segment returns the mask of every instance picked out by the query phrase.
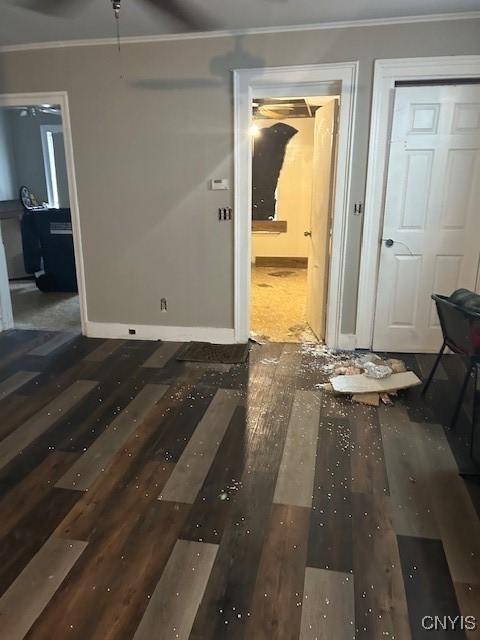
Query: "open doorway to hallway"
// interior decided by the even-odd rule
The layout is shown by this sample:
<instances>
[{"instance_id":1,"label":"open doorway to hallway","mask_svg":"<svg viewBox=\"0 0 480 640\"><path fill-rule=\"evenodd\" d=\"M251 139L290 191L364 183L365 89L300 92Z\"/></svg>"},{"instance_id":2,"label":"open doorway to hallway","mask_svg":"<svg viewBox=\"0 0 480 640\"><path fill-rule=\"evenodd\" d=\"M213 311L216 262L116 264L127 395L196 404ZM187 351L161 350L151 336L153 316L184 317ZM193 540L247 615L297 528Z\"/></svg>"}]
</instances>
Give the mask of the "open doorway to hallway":
<instances>
[{"instance_id":1,"label":"open doorway to hallway","mask_svg":"<svg viewBox=\"0 0 480 640\"><path fill-rule=\"evenodd\" d=\"M62 114L61 105L53 104L27 104L0 107L0 137L2 142L0 160L0 212L1 238L3 243L14 327L20 329L43 329L81 332L80 311L72 230Z\"/></svg>"},{"instance_id":2,"label":"open doorway to hallway","mask_svg":"<svg viewBox=\"0 0 480 640\"><path fill-rule=\"evenodd\" d=\"M252 98L252 170L251 331L252 337L262 340L286 342L321 342L325 340L331 228L336 157L336 140L338 113L338 96Z\"/></svg>"}]
</instances>

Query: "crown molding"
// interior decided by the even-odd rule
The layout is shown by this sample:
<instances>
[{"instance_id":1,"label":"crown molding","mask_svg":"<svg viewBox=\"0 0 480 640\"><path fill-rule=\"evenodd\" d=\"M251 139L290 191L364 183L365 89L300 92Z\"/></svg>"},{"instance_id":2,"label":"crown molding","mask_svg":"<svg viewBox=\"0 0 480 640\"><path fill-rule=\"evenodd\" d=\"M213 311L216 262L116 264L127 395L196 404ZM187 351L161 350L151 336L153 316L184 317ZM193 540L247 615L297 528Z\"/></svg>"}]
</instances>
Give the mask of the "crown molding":
<instances>
[{"instance_id":1,"label":"crown molding","mask_svg":"<svg viewBox=\"0 0 480 640\"><path fill-rule=\"evenodd\" d=\"M132 36L122 37L122 45L135 44L147 44L161 42L229 37L235 36L275 34L277 33L298 32L378 26L385 26L458 20L467 20L480 19L480 11L468 11L436 14L373 19L316 23L269 27L260 27L239 29L166 34L143 36ZM72 40L64 41L54 41L0 46L0 53L4 53L72 47L99 46L117 46L116 38L109 37L105 38Z\"/></svg>"}]
</instances>

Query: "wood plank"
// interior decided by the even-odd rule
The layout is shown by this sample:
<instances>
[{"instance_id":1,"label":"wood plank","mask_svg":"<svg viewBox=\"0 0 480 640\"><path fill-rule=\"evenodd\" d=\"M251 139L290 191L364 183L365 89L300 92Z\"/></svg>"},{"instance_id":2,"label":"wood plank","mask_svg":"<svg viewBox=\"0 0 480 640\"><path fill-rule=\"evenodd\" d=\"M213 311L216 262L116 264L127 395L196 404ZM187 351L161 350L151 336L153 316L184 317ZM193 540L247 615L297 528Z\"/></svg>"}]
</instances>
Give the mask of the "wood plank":
<instances>
[{"instance_id":1,"label":"wood plank","mask_svg":"<svg viewBox=\"0 0 480 640\"><path fill-rule=\"evenodd\" d=\"M429 491L430 484L431 466L422 451L420 434L418 425L410 422L408 414L404 408L396 406L379 408L379 415L391 500L394 527L397 534L429 538L439 538L440 534L433 508Z\"/></svg>"},{"instance_id":2,"label":"wood plank","mask_svg":"<svg viewBox=\"0 0 480 640\"><path fill-rule=\"evenodd\" d=\"M125 340L119 339L108 339L102 344L91 352L85 357L85 360L95 362L103 362L110 356L114 353L122 346L125 344Z\"/></svg>"},{"instance_id":3,"label":"wood plank","mask_svg":"<svg viewBox=\"0 0 480 640\"><path fill-rule=\"evenodd\" d=\"M389 496L353 494L353 545L353 573L355 577L355 623L357 640L378 640L385 637L394 638L398 640L410 640L411 636L405 590L396 535L393 528Z\"/></svg>"},{"instance_id":4,"label":"wood plank","mask_svg":"<svg viewBox=\"0 0 480 640\"><path fill-rule=\"evenodd\" d=\"M287 220L252 220L252 232L256 232L260 231L264 232L283 233L287 232Z\"/></svg>"},{"instance_id":5,"label":"wood plank","mask_svg":"<svg viewBox=\"0 0 480 640\"><path fill-rule=\"evenodd\" d=\"M159 640L168 640L173 637L182 640L188 640L197 611L205 590L216 555L218 549L218 545L181 540L178 540L174 548L137 630L134 636L134 640L150 640L154 637Z\"/></svg>"},{"instance_id":6,"label":"wood plank","mask_svg":"<svg viewBox=\"0 0 480 640\"><path fill-rule=\"evenodd\" d=\"M380 398L378 393L357 393L352 395L352 399L353 401L372 406L378 407L380 403Z\"/></svg>"},{"instance_id":7,"label":"wood plank","mask_svg":"<svg viewBox=\"0 0 480 640\"><path fill-rule=\"evenodd\" d=\"M354 584L353 575L339 572L308 567L305 571L301 625L299 640L351 640L355 633Z\"/></svg>"},{"instance_id":8,"label":"wood plank","mask_svg":"<svg viewBox=\"0 0 480 640\"><path fill-rule=\"evenodd\" d=\"M319 392L303 391L297 390L295 394L281 463L278 475L274 498L274 503L306 507L311 507L312 503L313 485L315 470L315 456L319 426L321 401Z\"/></svg>"},{"instance_id":9,"label":"wood plank","mask_svg":"<svg viewBox=\"0 0 480 640\"><path fill-rule=\"evenodd\" d=\"M53 337L29 352L29 355L36 356L49 356L53 354L56 350L72 341L73 340L78 337L79 334L72 332L58 332Z\"/></svg>"},{"instance_id":10,"label":"wood plank","mask_svg":"<svg viewBox=\"0 0 480 640\"><path fill-rule=\"evenodd\" d=\"M385 463L383 445L377 410L375 408L352 403L349 412L349 419L352 433L351 446L351 460L352 478L351 483L352 491L369 495L385 495L389 493L387 473Z\"/></svg>"},{"instance_id":11,"label":"wood plank","mask_svg":"<svg viewBox=\"0 0 480 640\"><path fill-rule=\"evenodd\" d=\"M307 558L308 566L323 569L329 569L339 572L349 572L353 571L352 506L350 453L351 443L351 430L348 418L321 417L316 454L316 464Z\"/></svg>"},{"instance_id":12,"label":"wood plank","mask_svg":"<svg viewBox=\"0 0 480 640\"><path fill-rule=\"evenodd\" d=\"M157 501L154 487L157 463L150 463L139 480L141 489L131 486L125 496L120 498L115 509L115 517L108 523L102 523L102 531L92 539L76 566L52 599L31 630L28 640L52 640L52 628L56 637L77 640L120 640L133 637L174 547L189 506ZM149 484L148 496L140 495Z\"/></svg>"},{"instance_id":13,"label":"wood plank","mask_svg":"<svg viewBox=\"0 0 480 640\"><path fill-rule=\"evenodd\" d=\"M85 549L87 543L80 541L49 538L0 599L0 637L6 640L22 640Z\"/></svg>"},{"instance_id":14,"label":"wood plank","mask_svg":"<svg viewBox=\"0 0 480 640\"><path fill-rule=\"evenodd\" d=\"M432 637L450 639L465 639L465 633L461 629L437 630L433 631L422 627L422 619L426 616L449 616L453 619L460 615L454 587L441 541L407 536L398 536L398 543L405 586L411 630L413 640L427 639Z\"/></svg>"},{"instance_id":15,"label":"wood plank","mask_svg":"<svg viewBox=\"0 0 480 640\"><path fill-rule=\"evenodd\" d=\"M55 485L58 488L87 490L99 475L111 461L114 456L121 448L132 434L157 404L168 389L165 385L157 385L147 384L130 403L127 407L94 442L90 447Z\"/></svg>"},{"instance_id":16,"label":"wood plank","mask_svg":"<svg viewBox=\"0 0 480 640\"><path fill-rule=\"evenodd\" d=\"M216 389L200 390L196 385L185 394L182 402L176 404L162 422L162 427L158 429L156 438L152 439L150 451L151 458L158 461L178 462L184 450L208 408ZM187 374L200 377L202 373L197 370L189 370Z\"/></svg>"},{"instance_id":17,"label":"wood plank","mask_svg":"<svg viewBox=\"0 0 480 640\"><path fill-rule=\"evenodd\" d=\"M78 380L60 394L40 411L24 423L4 439L0 444L0 470L7 464L17 455L38 437L44 433L49 429L77 403L89 393L98 384L94 381L86 380Z\"/></svg>"},{"instance_id":18,"label":"wood plank","mask_svg":"<svg viewBox=\"0 0 480 640\"><path fill-rule=\"evenodd\" d=\"M466 636L467 640L480 640L480 585L476 584L475 585L455 582L454 586L458 604L462 615L466 620ZM476 622L476 628L472 628L472 616Z\"/></svg>"},{"instance_id":19,"label":"wood plank","mask_svg":"<svg viewBox=\"0 0 480 640\"><path fill-rule=\"evenodd\" d=\"M0 594L6 590L51 535L78 499L79 493L52 488L25 513L2 539L0 546Z\"/></svg>"},{"instance_id":20,"label":"wood plank","mask_svg":"<svg viewBox=\"0 0 480 640\"><path fill-rule=\"evenodd\" d=\"M39 372L25 371L18 371L12 375L1 382L0 383L0 400L4 399L4 398L13 393L19 389L25 384L39 375Z\"/></svg>"},{"instance_id":21,"label":"wood plank","mask_svg":"<svg viewBox=\"0 0 480 640\"><path fill-rule=\"evenodd\" d=\"M226 432L204 482L192 506L185 526L180 536L184 539L218 544L236 506L238 495L242 488L238 479L241 478L244 469L243 450L246 434L246 414L244 406L238 406L235 410Z\"/></svg>"},{"instance_id":22,"label":"wood plank","mask_svg":"<svg viewBox=\"0 0 480 640\"><path fill-rule=\"evenodd\" d=\"M143 513L156 498L156 494L152 497L152 492L163 486L173 469L173 465L168 463L145 462L140 469L134 460L132 470L132 456L126 454L117 456L117 460L105 473L100 476L89 490L83 493L70 492L80 497L60 523L55 531L55 535L59 537L80 539L87 541L96 541L107 538L115 529L129 528L130 518L125 519L125 512L135 520L134 514Z\"/></svg>"},{"instance_id":23,"label":"wood plank","mask_svg":"<svg viewBox=\"0 0 480 640\"><path fill-rule=\"evenodd\" d=\"M65 428L65 437L58 440L55 446L68 451L84 451L90 447L93 442L110 424L147 383L157 382L151 374L152 370L142 369L139 365L151 351L144 348L133 350L121 348L105 361L98 363L93 363L92 373L100 379L99 383L95 390L77 407L72 418L75 424L73 429L66 423Z\"/></svg>"},{"instance_id":24,"label":"wood plank","mask_svg":"<svg viewBox=\"0 0 480 640\"><path fill-rule=\"evenodd\" d=\"M421 384L420 380L412 370L407 372L395 373L386 378L378 379L370 378L362 374L334 376L330 380L335 392L345 394L370 393L380 393L417 386Z\"/></svg>"},{"instance_id":25,"label":"wood plank","mask_svg":"<svg viewBox=\"0 0 480 640\"><path fill-rule=\"evenodd\" d=\"M245 637L260 640L297 640L299 634L301 618L301 605L303 592L310 510L304 507L279 505L273 504L261 557Z\"/></svg>"},{"instance_id":26,"label":"wood plank","mask_svg":"<svg viewBox=\"0 0 480 640\"><path fill-rule=\"evenodd\" d=\"M0 537L4 536L48 494L55 483L75 461L79 455L58 451L51 451L41 463L35 468L20 482L7 493L0 502Z\"/></svg>"},{"instance_id":27,"label":"wood plank","mask_svg":"<svg viewBox=\"0 0 480 640\"><path fill-rule=\"evenodd\" d=\"M41 372L38 377L27 383L22 387L21 394L10 396L3 401L1 411L8 411L7 427L6 431L10 431L19 426L57 397L59 393L75 382L81 379L97 380L96 376L92 375L94 371L98 372L98 365L86 362L82 359L85 354L86 348L75 339L72 346L61 353L61 357L55 358L30 357L28 362L22 361L21 370L32 370L40 368ZM4 404L13 400L18 401L10 406ZM110 376L114 373L110 370ZM3 431L3 424L0 430Z\"/></svg>"},{"instance_id":28,"label":"wood plank","mask_svg":"<svg viewBox=\"0 0 480 640\"><path fill-rule=\"evenodd\" d=\"M229 480L236 480L238 488L229 502L228 514L210 579L192 629L190 640L214 640L224 637L226 627L230 638L235 640L246 637L245 628L257 574L257 570L265 539L265 531L269 521L273 496L294 393L297 369L301 356L299 345L281 345L272 343L261 348L258 359L254 354L249 366L247 418L237 455L241 471Z\"/></svg>"},{"instance_id":29,"label":"wood plank","mask_svg":"<svg viewBox=\"0 0 480 640\"><path fill-rule=\"evenodd\" d=\"M464 482L458 475L458 468L442 427L438 425L412 423L417 431L421 450L425 460L429 465L426 475L428 479L431 503L453 580L457 582L480 584L480 522Z\"/></svg>"},{"instance_id":30,"label":"wood plank","mask_svg":"<svg viewBox=\"0 0 480 640\"><path fill-rule=\"evenodd\" d=\"M136 500L148 499L156 501L159 494L173 469L173 463L159 462L151 462L151 443L159 429L163 429L165 417L171 415L172 409L182 403L190 388L185 382L179 381L178 385L173 385L160 401L148 418L141 424L115 456L111 463L88 490L83 494L57 531L57 536L89 540L100 536L105 528L110 526L112 522L118 522L119 528L125 520L125 513L133 513L131 506L125 504L125 492L135 487ZM147 476L143 484L138 480L145 477L148 469L153 477ZM119 507L118 514L112 516L112 510L115 505ZM118 512L113 510L114 515Z\"/></svg>"},{"instance_id":31,"label":"wood plank","mask_svg":"<svg viewBox=\"0 0 480 640\"><path fill-rule=\"evenodd\" d=\"M144 385L144 372L148 380L150 371L136 365L129 381L122 383L125 377L123 372L119 381L115 377L95 388L72 413L56 423L53 428L32 443L22 456L18 456L0 472L0 495L19 482L42 461L53 447L78 452L85 451L119 413ZM135 451L135 458L141 465L153 457L151 450L154 445L158 432L164 428L166 418L170 416L175 407L184 402L191 388L189 381L201 376L195 372L183 371L176 384L171 387L171 392L162 398L146 422L138 428L119 453L119 459L123 458L123 452L130 457ZM127 465L128 473L134 472L135 466ZM178 425L174 422L169 426L174 432ZM94 399L99 411L91 406ZM102 475L108 474L107 469Z\"/></svg>"},{"instance_id":32,"label":"wood plank","mask_svg":"<svg viewBox=\"0 0 480 640\"><path fill-rule=\"evenodd\" d=\"M193 504L200 489L207 475L235 409L238 405L240 398L239 393L231 390L218 389L208 408L185 448L159 499L175 502L181 502Z\"/></svg>"},{"instance_id":33,"label":"wood plank","mask_svg":"<svg viewBox=\"0 0 480 640\"><path fill-rule=\"evenodd\" d=\"M142 366L152 368L163 368L168 362L177 352L182 345L182 343L178 342L163 342L159 348L144 362Z\"/></svg>"}]
</instances>

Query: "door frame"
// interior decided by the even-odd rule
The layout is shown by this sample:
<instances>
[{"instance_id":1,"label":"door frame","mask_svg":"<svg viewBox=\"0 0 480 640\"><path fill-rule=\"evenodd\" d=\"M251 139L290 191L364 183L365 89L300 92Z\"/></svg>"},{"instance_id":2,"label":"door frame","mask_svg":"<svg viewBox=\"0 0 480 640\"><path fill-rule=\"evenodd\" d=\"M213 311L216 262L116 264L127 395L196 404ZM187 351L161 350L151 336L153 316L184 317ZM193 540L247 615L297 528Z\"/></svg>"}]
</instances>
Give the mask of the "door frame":
<instances>
[{"instance_id":1,"label":"door frame","mask_svg":"<svg viewBox=\"0 0 480 640\"><path fill-rule=\"evenodd\" d=\"M80 311L82 334L86 334L87 305L86 300L84 266L81 235L80 218L76 180L68 96L66 91L53 92L23 93L0 94L0 108L14 106L33 106L41 104L58 104L61 108L67 174L73 238ZM0 331L12 328L14 325L10 292L7 278L7 291L0 277ZM4 268L0 264L0 269Z\"/></svg>"},{"instance_id":2,"label":"door frame","mask_svg":"<svg viewBox=\"0 0 480 640\"><path fill-rule=\"evenodd\" d=\"M395 83L399 81L416 80L440 80L470 78L480 78L480 54L469 56L447 56L418 58L384 59L375 61L368 157L364 220L359 277L356 331L356 348L372 349L373 340L380 259L380 241L383 225L385 192L388 175L389 138L392 123Z\"/></svg>"},{"instance_id":3,"label":"door frame","mask_svg":"<svg viewBox=\"0 0 480 640\"><path fill-rule=\"evenodd\" d=\"M349 348L351 336L341 334L341 313L342 309L347 216L350 206L350 187L358 69L358 61L350 62L233 70L234 88L234 334L236 342L247 342L250 335L251 243L251 175L252 141L249 132L252 122L251 102L254 97L302 96L315 95L340 95L337 160L332 228L332 237L327 305L326 344L330 347Z\"/></svg>"}]
</instances>

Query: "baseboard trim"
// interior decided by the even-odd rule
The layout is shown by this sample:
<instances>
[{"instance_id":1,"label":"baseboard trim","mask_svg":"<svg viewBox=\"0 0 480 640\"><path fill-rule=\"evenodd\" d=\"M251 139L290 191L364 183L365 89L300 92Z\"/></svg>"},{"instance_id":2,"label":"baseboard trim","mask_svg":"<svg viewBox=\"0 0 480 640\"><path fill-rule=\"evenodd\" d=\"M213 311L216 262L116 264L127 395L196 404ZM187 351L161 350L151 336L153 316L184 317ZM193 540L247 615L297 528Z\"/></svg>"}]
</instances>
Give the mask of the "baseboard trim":
<instances>
[{"instance_id":1,"label":"baseboard trim","mask_svg":"<svg viewBox=\"0 0 480 640\"><path fill-rule=\"evenodd\" d=\"M307 268L308 264L308 258L304 257L263 257L257 256L255 259L255 266L264 267L289 268Z\"/></svg>"},{"instance_id":2,"label":"baseboard trim","mask_svg":"<svg viewBox=\"0 0 480 640\"><path fill-rule=\"evenodd\" d=\"M88 337L103 338L114 338L138 340L157 340L181 342L192 341L208 342L222 344L231 344L235 342L235 333L233 328L195 327L170 326L154 325L114 323L87 321L86 326L86 334ZM130 330L134 330L135 334L128 333Z\"/></svg>"}]
</instances>

